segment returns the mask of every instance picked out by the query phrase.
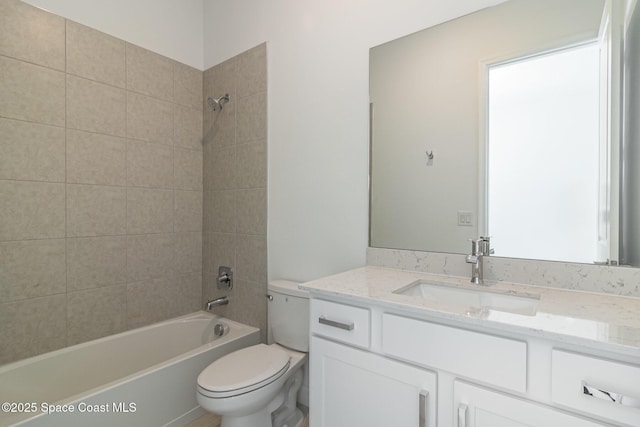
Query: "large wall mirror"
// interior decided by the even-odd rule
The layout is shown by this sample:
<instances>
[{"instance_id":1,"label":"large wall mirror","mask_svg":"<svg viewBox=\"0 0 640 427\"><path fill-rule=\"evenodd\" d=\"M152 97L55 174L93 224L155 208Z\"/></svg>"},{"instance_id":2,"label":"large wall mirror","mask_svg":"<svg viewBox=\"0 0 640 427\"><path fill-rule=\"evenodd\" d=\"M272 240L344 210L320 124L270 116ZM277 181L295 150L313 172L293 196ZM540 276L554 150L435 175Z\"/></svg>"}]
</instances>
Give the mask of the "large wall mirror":
<instances>
[{"instance_id":1,"label":"large wall mirror","mask_svg":"<svg viewBox=\"0 0 640 427\"><path fill-rule=\"evenodd\" d=\"M639 132L623 124L623 117L637 110L638 86L624 87L623 73L638 77L638 42L629 43L629 39L638 38L636 1L618 0L511 0L376 47L370 50L371 152L370 246L377 247L451 253L469 253L469 240L490 235L496 256L579 262L639 264L633 247L639 240L624 226L640 216L640 210L634 207L634 178L625 175L631 154L620 154ZM622 47L626 36L627 42L624 59Z\"/></svg>"}]
</instances>

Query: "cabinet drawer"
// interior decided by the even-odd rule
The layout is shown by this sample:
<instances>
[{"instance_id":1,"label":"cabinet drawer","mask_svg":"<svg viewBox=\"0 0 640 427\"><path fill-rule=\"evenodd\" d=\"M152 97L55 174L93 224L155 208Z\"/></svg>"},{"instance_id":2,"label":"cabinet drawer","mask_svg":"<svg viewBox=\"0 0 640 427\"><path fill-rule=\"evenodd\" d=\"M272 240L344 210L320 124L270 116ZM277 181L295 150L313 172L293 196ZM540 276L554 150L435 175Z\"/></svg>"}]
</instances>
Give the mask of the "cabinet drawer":
<instances>
[{"instance_id":1,"label":"cabinet drawer","mask_svg":"<svg viewBox=\"0 0 640 427\"><path fill-rule=\"evenodd\" d=\"M458 421L458 426L479 427L534 427L606 427L605 424L567 413L538 403L517 398L456 380L454 384L454 405L455 411L454 416Z\"/></svg>"},{"instance_id":2,"label":"cabinet drawer","mask_svg":"<svg viewBox=\"0 0 640 427\"><path fill-rule=\"evenodd\" d=\"M383 353L425 366L448 371L457 375L526 394L527 378L527 346L526 342L509 339L399 316L385 313L382 322L382 347Z\"/></svg>"},{"instance_id":3,"label":"cabinet drawer","mask_svg":"<svg viewBox=\"0 0 640 427\"><path fill-rule=\"evenodd\" d=\"M344 342L354 346L365 348L369 348L370 342L370 311L367 309L321 300L312 299L311 304L310 315L311 333L317 335L327 337L335 340Z\"/></svg>"},{"instance_id":4,"label":"cabinet drawer","mask_svg":"<svg viewBox=\"0 0 640 427\"><path fill-rule=\"evenodd\" d=\"M552 354L551 393L553 402L577 410L630 426L640 426L640 366L636 366L574 353L553 349Z\"/></svg>"}]
</instances>

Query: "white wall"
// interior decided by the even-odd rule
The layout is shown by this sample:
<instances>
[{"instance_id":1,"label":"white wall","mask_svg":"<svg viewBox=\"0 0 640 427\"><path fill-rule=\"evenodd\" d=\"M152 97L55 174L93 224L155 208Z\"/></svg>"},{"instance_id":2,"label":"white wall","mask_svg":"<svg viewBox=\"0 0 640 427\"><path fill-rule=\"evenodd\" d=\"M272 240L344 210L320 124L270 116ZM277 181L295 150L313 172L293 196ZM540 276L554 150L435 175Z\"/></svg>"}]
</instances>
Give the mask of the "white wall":
<instances>
[{"instance_id":1,"label":"white wall","mask_svg":"<svg viewBox=\"0 0 640 427\"><path fill-rule=\"evenodd\" d=\"M203 71L203 0L37 0L22 0L28 3L74 21L98 30L196 68Z\"/></svg>"},{"instance_id":2,"label":"white wall","mask_svg":"<svg viewBox=\"0 0 640 427\"><path fill-rule=\"evenodd\" d=\"M268 237L269 277L305 280L364 265L368 238L368 168L369 156L368 127L368 74L369 48L426 27L501 1L497 0L374 0L274 0L267 3L263 0L205 0L205 68L216 64L263 41L267 41L269 96L269 184Z\"/></svg>"}]
</instances>

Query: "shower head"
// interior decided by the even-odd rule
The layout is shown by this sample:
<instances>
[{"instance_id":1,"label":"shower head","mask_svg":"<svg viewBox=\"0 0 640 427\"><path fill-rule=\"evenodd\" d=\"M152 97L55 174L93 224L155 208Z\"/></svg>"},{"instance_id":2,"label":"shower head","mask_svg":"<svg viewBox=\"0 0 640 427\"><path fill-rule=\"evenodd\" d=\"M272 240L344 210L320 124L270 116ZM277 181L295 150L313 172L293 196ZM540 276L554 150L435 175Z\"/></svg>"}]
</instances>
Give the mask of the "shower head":
<instances>
[{"instance_id":1,"label":"shower head","mask_svg":"<svg viewBox=\"0 0 640 427\"><path fill-rule=\"evenodd\" d=\"M208 97L207 101L209 105L213 110L213 111L222 110L224 104L228 103L230 101L230 97L228 93L223 96L221 96L217 98Z\"/></svg>"}]
</instances>

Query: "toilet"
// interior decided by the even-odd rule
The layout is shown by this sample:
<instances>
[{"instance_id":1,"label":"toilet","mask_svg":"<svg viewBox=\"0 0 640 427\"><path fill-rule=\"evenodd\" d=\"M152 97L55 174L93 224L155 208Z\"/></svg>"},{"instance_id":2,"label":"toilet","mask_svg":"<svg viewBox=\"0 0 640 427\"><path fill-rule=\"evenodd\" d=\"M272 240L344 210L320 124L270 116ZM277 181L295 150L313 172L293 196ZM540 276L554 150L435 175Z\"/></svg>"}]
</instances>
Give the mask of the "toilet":
<instances>
[{"instance_id":1,"label":"toilet","mask_svg":"<svg viewBox=\"0 0 640 427\"><path fill-rule=\"evenodd\" d=\"M303 422L303 415L296 405L298 392L303 382L303 367L306 363L309 346L309 294L305 291L298 289L298 283L282 280L276 280L268 284L268 320L270 332L274 343L269 345L260 344L235 351L215 361L202 371L197 379L197 400L202 408L222 417L221 427L299 427Z\"/></svg>"}]
</instances>

